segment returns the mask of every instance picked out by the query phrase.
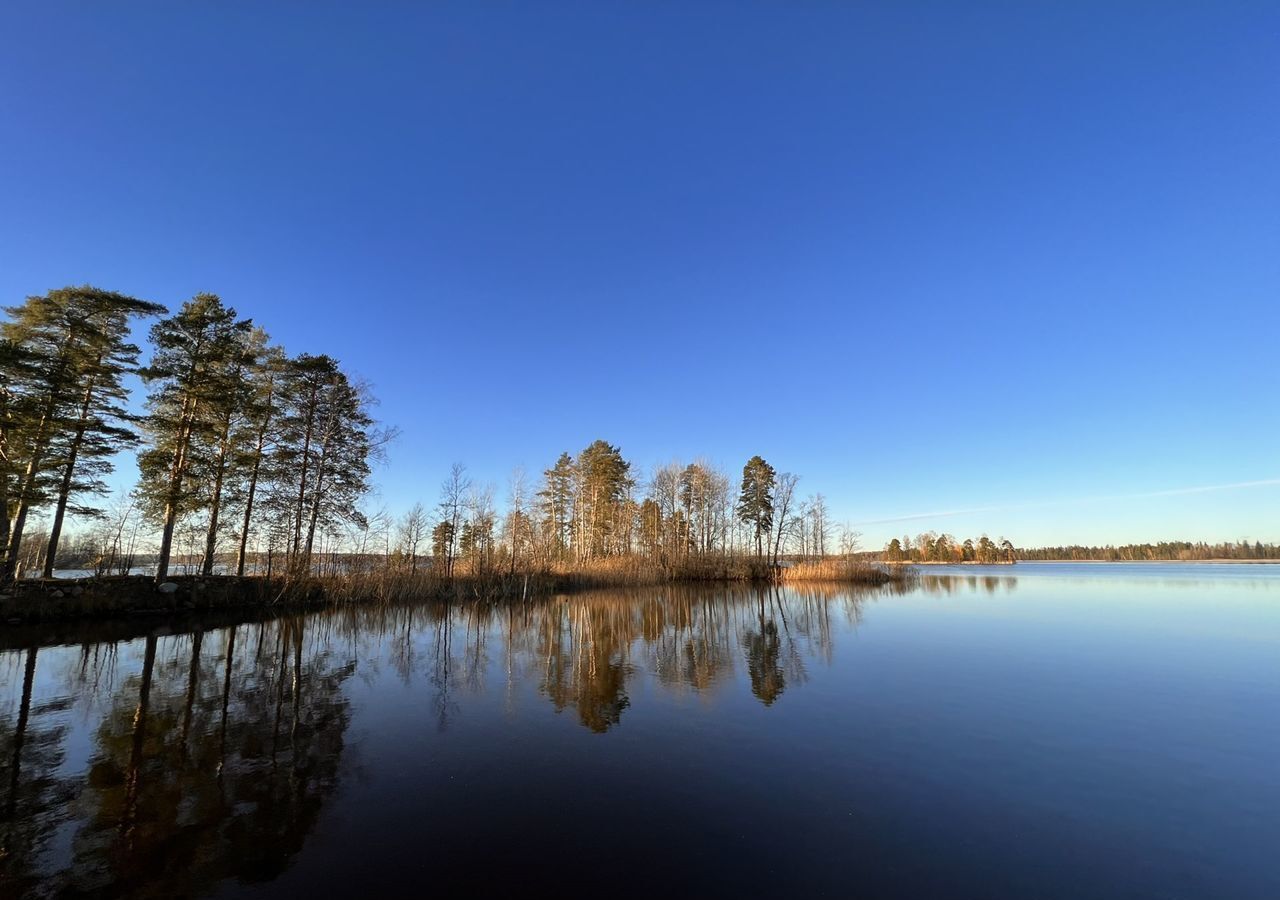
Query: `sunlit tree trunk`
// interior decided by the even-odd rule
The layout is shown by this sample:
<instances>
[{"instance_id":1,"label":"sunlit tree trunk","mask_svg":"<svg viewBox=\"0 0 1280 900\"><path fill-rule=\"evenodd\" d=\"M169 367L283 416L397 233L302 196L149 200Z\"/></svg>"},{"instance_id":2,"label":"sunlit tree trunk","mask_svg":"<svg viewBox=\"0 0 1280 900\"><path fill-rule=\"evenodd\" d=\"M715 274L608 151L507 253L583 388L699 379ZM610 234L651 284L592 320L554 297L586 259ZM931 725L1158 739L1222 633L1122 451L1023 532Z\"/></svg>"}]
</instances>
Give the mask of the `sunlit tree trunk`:
<instances>
[{"instance_id":1,"label":"sunlit tree trunk","mask_svg":"<svg viewBox=\"0 0 1280 900\"><path fill-rule=\"evenodd\" d=\"M51 403L46 408L39 421L37 429L30 443L28 463L24 472L17 498L17 505L10 529L8 551L3 567L0 571L0 585L17 578L19 555L26 521L35 490L35 485L47 446L49 425L54 410Z\"/></svg>"},{"instance_id":2,"label":"sunlit tree trunk","mask_svg":"<svg viewBox=\"0 0 1280 900\"><path fill-rule=\"evenodd\" d=\"M301 454L299 490L295 508L293 541L290 557L296 557L300 550L303 513L305 505L311 442L312 442L318 388L312 386L307 402L304 435Z\"/></svg>"},{"instance_id":3,"label":"sunlit tree trunk","mask_svg":"<svg viewBox=\"0 0 1280 900\"><path fill-rule=\"evenodd\" d=\"M50 530L43 573L43 578L52 578L56 560L57 551L73 481L76 463L84 438L92 403L95 381L91 380L86 388L72 439L69 446L58 493L54 516Z\"/></svg>"},{"instance_id":4,"label":"sunlit tree trunk","mask_svg":"<svg viewBox=\"0 0 1280 900\"><path fill-rule=\"evenodd\" d=\"M165 578L168 572L177 517L179 512L182 485L187 467L189 449L194 420L196 400L188 395L183 400L182 412L179 423L177 440L167 482L160 547L158 551L156 577L158 581Z\"/></svg>"},{"instance_id":5,"label":"sunlit tree trunk","mask_svg":"<svg viewBox=\"0 0 1280 900\"><path fill-rule=\"evenodd\" d=\"M232 417L229 412L222 424L218 449L215 459L214 481L210 499L209 519L206 536L206 544L201 574L208 576L213 574L223 490L231 447L231 431Z\"/></svg>"}]
</instances>

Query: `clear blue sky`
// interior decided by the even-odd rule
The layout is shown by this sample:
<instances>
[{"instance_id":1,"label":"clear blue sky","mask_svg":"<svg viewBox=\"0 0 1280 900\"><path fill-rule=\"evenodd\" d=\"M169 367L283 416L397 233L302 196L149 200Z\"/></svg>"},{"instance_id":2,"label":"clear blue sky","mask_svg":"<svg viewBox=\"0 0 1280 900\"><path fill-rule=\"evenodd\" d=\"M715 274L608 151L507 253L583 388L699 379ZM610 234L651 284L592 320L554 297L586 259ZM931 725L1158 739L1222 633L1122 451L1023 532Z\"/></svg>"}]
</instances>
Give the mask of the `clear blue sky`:
<instances>
[{"instance_id":1,"label":"clear blue sky","mask_svg":"<svg viewBox=\"0 0 1280 900\"><path fill-rule=\"evenodd\" d=\"M602 436L640 466L703 455L735 471L755 452L827 496L837 519L862 522L868 544L919 529L1006 534L1020 544L1196 537L1280 540L1280 484L1083 503L1087 499L1280 478L1280 6L1266 3L803 3L6 4L0 14L0 291L5 301L84 281L176 306L197 291L216 291L294 351L330 352L376 385L382 417L403 431L377 481L390 508L433 499L452 460L501 487L514 464L533 473ZM992 508L958 515L884 523L903 515Z\"/></svg>"}]
</instances>

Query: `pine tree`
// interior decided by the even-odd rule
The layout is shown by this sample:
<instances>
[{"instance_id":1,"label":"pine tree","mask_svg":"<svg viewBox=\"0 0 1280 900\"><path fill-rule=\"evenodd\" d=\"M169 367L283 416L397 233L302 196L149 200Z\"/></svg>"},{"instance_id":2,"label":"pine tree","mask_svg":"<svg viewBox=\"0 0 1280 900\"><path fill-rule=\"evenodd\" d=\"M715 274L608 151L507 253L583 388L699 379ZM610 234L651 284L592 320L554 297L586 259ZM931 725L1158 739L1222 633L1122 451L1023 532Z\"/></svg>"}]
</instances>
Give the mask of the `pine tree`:
<instances>
[{"instance_id":1,"label":"pine tree","mask_svg":"<svg viewBox=\"0 0 1280 900\"><path fill-rule=\"evenodd\" d=\"M218 417L228 383L228 372L238 366L252 322L237 319L235 309L225 306L215 294L197 294L176 314L157 323L150 332L155 351L150 365L141 372L150 389L145 427L149 446L138 458L140 477L138 494L143 510L161 525L161 540L157 562L157 579L164 579L168 571L177 520L208 506L209 499L195 475L208 472L217 447Z\"/></svg>"},{"instance_id":2,"label":"pine tree","mask_svg":"<svg viewBox=\"0 0 1280 900\"><path fill-rule=\"evenodd\" d=\"M562 452L555 465L544 472L545 485L538 495L543 516L544 529L552 538L553 551L556 556L562 556L570 546L572 535L575 465L573 458L566 452Z\"/></svg>"},{"instance_id":3,"label":"pine tree","mask_svg":"<svg viewBox=\"0 0 1280 900\"><path fill-rule=\"evenodd\" d=\"M357 503L369 489L370 461L380 447L383 435L374 434L374 421L368 411L370 400L361 388L351 382L331 356L302 355L289 363L282 384L284 410L281 438L276 450L275 467L291 498L290 522L292 531L291 562L294 571L309 572L316 533L346 521L361 526L366 523Z\"/></svg>"},{"instance_id":4,"label":"pine tree","mask_svg":"<svg viewBox=\"0 0 1280 900\"><path fill-rule=\"evenodd\" d=\"M31 421L29 415L31 397L19 389L29 383L36 371L32 357L22 346L4 337L0 337L0 565L4 564L9 546L10 518L14 513L17 501L16 489L21 473L20 448L23 443L21 427Z\"/></svg>"},{"instance_id":5,"label":"pine tree","mask_svg":"<svg viewBox=\"0 0 1280 900\"><path fill-rule=\"evenodd\" d=\"M984 534L979 539L976 549L976 558L979 563L991 563L997 560L998 553L996 545L988 536Z\"/></svg>"},{"instance_id":6,"label":"pine tree","mask_svg":"<svg viewBox=\"0 0 1280 900\"><path fill-rule=\"evenodd\" d=\"M208 452L204 454L202 470L199 474L206 487L206 498L203 505L207 512L206 536L202 573L207 576L213 573L222 514L228 484L233 478L242 456L237 452L237 443L243 436L243 428L249 416L254 387L250 374L258 367L266 342L266 334L259 329L238 329L223 364L210 373L209 379L219 382L208 409L210 427Z\"/></svg>"},{"instance_id":7,"label":"pine tree","mask_svg":"<svg viewBox=\"0 0 1280 900\"><path fill-rule=\"evenodd\" d=\"M452 522L446 520L439 523L432 529L432 552L436 567L441 570L447 575L451 567L451 554L455 539L455 529Z\"/></svg>"},{"instance_id":8,"label":"pine tree","mask_svg":"<svg viewBox=\"0 0 1280 900\"><path fill-rule=\"evenodd\" d=\"M771 531L773 524L773 495L776 479L776 471L764 459L756 454L744 466L740 497L737 510L739 519L753 528L757 556L764 556L764 539Z\"/></svg>"},{"instance_id":9,"label":"pine tree","mask_svg":"<svg viewBox=\"0 0 1280 900\"><path fill-rule=\"evenodd\" d=\"M6 342L3 365L6 371L5 416L3 492L7 511L12 504L12 523L7 525L7 546L0 581L14 579L26 519L31 509L52 501L55 509L45 556L44 575L51 576L66 511L97 513L88 505L70 506L76 495L103 492L102 476L112 471L111 456L135 441L122 405L127 396L121 378L136 368L139 349L127 341L132 318L163 313L163 306L86 285L55 290L5 310L11 320L0 326L0 337Z\"/></svg>"},{"instance_id":10,"label":"pine tree","mask_svg":"<svg viewBox=\"0 0 1280 900\"><path fill-rule=\"evenodd\" d=\"M602 440L596 440L579 454L577 462L577 475L579 490L580 545L577 549L581 559L607 555L618 550L617 538L622 530L620 518L624 503L633 485L630 475L630 464L624 460L618 448Z\"/></svg>"},{"instance_id":11,"label":"pine tree","mask_svg":"<svg viewBox=\"0 0 1280 900\"><path fill-rule=\"evenodd\" d=\"M248 372L248 388L242 424L236 440L239 456L237 469L242 481L238 488L243 509L236 566L237 576L245 575L247 550L260 483L273 474L263 469L270 466L270 452L278 435L281 412L280 384L287 362L283 351L276 347L266 347L266 334L258 329L252 338L258 349L255 363Z\"/></svg>"}]
</instances>

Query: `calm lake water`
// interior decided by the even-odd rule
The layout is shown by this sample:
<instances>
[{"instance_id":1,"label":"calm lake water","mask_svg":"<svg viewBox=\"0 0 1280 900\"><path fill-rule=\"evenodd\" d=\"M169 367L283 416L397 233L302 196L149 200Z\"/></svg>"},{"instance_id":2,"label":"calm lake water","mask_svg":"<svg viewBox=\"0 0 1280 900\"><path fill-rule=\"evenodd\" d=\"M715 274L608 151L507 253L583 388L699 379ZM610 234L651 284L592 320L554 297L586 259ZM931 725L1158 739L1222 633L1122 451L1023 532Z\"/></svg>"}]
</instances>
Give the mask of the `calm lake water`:
<instances>
[{"instance_id":1,"label":"calm lake water","mask_svg":"<svg viewBox=\"0 0 1280 900\"><path fill-rule=\"evenodd\" d=\"M1280 898L1280 566L1023 564L1013 568L929 568L912 589L669 589L583 594L525 606L364 608L255 622L191 622L157 635L138 623L53 632L0 628L0 895L256 896L531 895L540 889L604 896L1089 897Z\"/></svg>"}]
</instances>

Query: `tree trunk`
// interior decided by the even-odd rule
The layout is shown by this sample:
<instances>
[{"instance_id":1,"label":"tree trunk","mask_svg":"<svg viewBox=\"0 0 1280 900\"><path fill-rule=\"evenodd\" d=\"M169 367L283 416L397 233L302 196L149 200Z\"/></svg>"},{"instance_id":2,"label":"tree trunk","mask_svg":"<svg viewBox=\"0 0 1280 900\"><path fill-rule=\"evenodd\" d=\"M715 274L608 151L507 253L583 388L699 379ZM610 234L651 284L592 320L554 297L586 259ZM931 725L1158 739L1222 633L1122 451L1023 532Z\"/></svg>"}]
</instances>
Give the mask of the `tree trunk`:
<instances>
[{"instance_id":1,"label":"tree trunk","mask_svg":"<svg viewBox=\"0 0 1280 900\"><path fill-rule=\"evenodd\" d=\"M174 452L174 459L170 474L159 553L157 563L156 580L161 580L167 576L172 549L172 544L181 495L181 486L187 463L187 454L195 412L195 400L187 396L183 402L183 413L180 419L178 438Z\"/></svg>"},{"instance_id":2,"label":"tree trunk","mask_svg":"<svg viewBox=\"0 0 1280 900\"><path fill-rule=\"evenodd\" d=\"M57 503L50 531L42 577L52 578L58 546L62 529L78 452L83 440L84 429L82 425L77 431L69 450L68 457L59 488Z\"/></svg>"},{"instance_id":3,"label":"tree trunk","mask_svg":"<svg viewBox=\"0 0 1280 900\"><path fill-rule=\"evenodd\" d=\"M40 464L47 446L47 426L54 409L51 403L43 414L32 442L32 453L27 465L19 491L16 511L10 530L8 550L3 567L0 571L0 585L17 579L18 558L26 520Z\"/></svg>"},{"instance_id":4,"label":"tree trunk","mask_svg":"<svg viewBox=\"0 0 1280 900\"><path fill-rule=\"evenodd\" d=\"M10 528L8 515L10 490L8 468L10 457L8 441L8 433L5 429L5 424L8 420L10 395L7 388L0 388L0 450L0 568L8 555Z\"/></svg>"},{"instance_id":5,"label":"tree trunk","mask_svg":"<svg viewBox=\"0 0 1280 900\"><path fill-rule=\"evenodd\" d=\"M10 533L10 525L8 517L9 495L9 476L3 467L7 459L2 439L0 442L0 566L4 566L2 560L7 559Z\"/></svg>"},{"instance_id":6,"label":"tree trunk","mask_svg":"<svg viewBox=\"0 0 1280 900\"><path fill-rule=\"evenodd\" d=\"M230 421L228 417L221 437L210 507L210 513L202 571L202 575L209 576L213 574L214 558L216 550L220 511L220 507L229 449Z\"/></svg>"},{"instance_id":7,"label":"tree trunk","mask_svg":"<svg viewBox=\"0 0 1280 900\"><path fill-rule=\"evenodd\" d=\"M260 468L261 456L261 446L259 446L251 471L240 540L237 558L237 575L242 577L245 573L247 544L250 531L251 520Z\"/></svg>"},{"instance_id":8,"label":"tree trunk","mask_svg":"<svg viewBox=\"0 0 1280 900\"><path fill-rule=\"evenodd\" d=\"M313 434L315 407L317 396L317 389L313 387L308 400L306 424L301 459L300 483L294 520L294 534L291 555L296 556L300 549L302 520L305 503L310 447Z\"/></svg>"},{"instance_id":9,"label":"tree trunk","mask_svg":"<svg viewBox=\"0 0 1280 900\"><path fill-rule=\"evenodd\" d=\"M92 403L93 391L96 385L96 378L91 378L86 388L74 437L70 447L59 489L55 513L50 532L42 576L52 579L57 550L74 475L78 452L82 445ZM95 365L100 365L102 360L100 355Z\"/></svg>"},{"instance_id":10,"label":"tree trunk","mask_svg":"<svg viewBox=\"0 0 1280 900\"><path fill-rule=\"evenodd\" d=\"M322 450L321 456L317 464L316 478L303 557L303 565L306 571L309 571L315 535L321 503L327 451L327 440L326 445Z\"/></svg>"}]
</instances>

